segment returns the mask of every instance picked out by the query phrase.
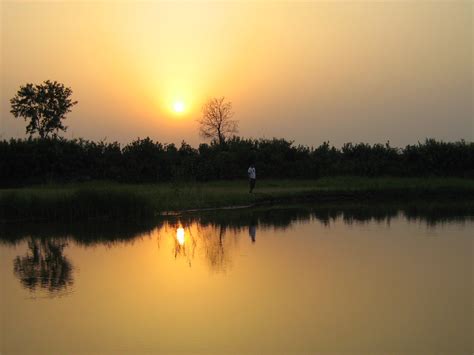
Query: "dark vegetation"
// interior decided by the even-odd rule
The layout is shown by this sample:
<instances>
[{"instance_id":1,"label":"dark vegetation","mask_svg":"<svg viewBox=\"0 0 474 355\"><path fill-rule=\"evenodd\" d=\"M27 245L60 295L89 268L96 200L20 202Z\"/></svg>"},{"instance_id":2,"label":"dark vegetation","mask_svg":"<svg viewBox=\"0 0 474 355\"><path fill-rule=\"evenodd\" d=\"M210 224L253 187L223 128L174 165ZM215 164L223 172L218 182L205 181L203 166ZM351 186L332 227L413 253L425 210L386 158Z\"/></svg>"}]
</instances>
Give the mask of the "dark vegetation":
<instances>
[{"instance_id":1,"label":"dark vegetation","mask_svg":"<svg viewBox=\"0 0 474 355\"><path fill-rule=\"evenodd\" d=\"M0 140L0 222L43 220L69 222L88 219L128 219L141 220L152 217L161 212L229 206L308 201L326 202L331 201L430 198L461 198L474 200L474 179L474 163L474 143L462 141L449 143L429 139L422 143L407 146L401 149L381 144L347 143L339 149L325 142L316 148L294 144L284 139L246 139L234 136L238 131L238 121L233 120L232 104L223 97L210 99L203 107L202 116L198 121L201 135L212 140L211 144L202 144L196 149L184 142L179 146L155 142L148 138L140 139L122 147L119 143L96 142L79 139L69 140L58 136L58 132L68 130L63 121L77 102L71 99L72 90L60 83L47 80L41 84L25 84L11 100L11 112L15 118L22 118L27 122L26 133L30 135L29 139ZM51 256L62 248L46 244L32 244L32 252L18 266L18 273L25 271L42 272L36 266L31 269L30 260L40 260L40 248ZM257 165L258 193L248 195L244 180L250 163ZM68 272L68 268L55 270ZM11 188L29 186L21 189Z\"/></svg>"},{"instance_id":2,"label":"dark vegetation","mask_svg":"<svg viewBox=\"0 0 474 355\"><path fill-rule=\"evenodd\" d=\"M202 255L206 257L212 270L218 271L225 270L229 251L235 244L226 243L229 231L245 233L258 240L260 231L269 229L276 230L286 229L296 222L316 221L330 228L333 223L342 221L347 224L382 223L387 224L401 216L412 222L425 223L429 226L455 221L461 223L474 220L474 201L452 201L447 203L411 201L407 204L389 203L345 203L341 204L276 206L271 207L224 211L212 211L198 214L188 213L173 217L153 219L136 223L125 219L119 219L102 223L89 222L81 223L42 223L0 224L0 245L15 245L23 242L28 245L26 252L15 257L13 261L13 272L23 287L35 294L40 291L48 297L61 296L70 292L74 284L76 271L73 263L67 254L67 248L70 243L87 247L98 245L112 246L123 243L133 243L142 238L157 237L158 247L168 228L188 227L195 223L202 227L210 227L208 231L192 237L192 248L199 244L205 249ZM194 258L194 251L189 257L184 249L176 241L172 250L173 254L190 258ZM165 231L162 235L163 226Z\"/></svg>"},{"instance_id":3,"label":"dark vegetation","mask_svg":"<svg viewBox=\"0 0 474 355\"><path fill-rule=\"evenodd\" d=\"M447 176L454 177L474 177L474 143L462 141L456 142L443 142L429 139L424 142L396 149L388 144L345 144L339 149L326 142L317 147L302 146L283 139L245 139L234 136L223 143L200 144L197 150L184 142L179 146L155 142L148 138L140 139L122 147L119 143L95 142L81 139L69 140L63 138L29 139L13 139L0 141L0 187L12 187L34 184L74 182L93 180L104 180L128 183L148 183L174 181L195 181L228 180L246 178L246 171L250 161L256 164L258 178L313 179L328 176L354 176L377 177L384 176L407 177Z\"/></svg>"},{"instance_id":4,"label":"dark vegetation","mask_svg":"<svg viewBox=\"0 0 474 355\"><path fill-rule=\"evenodd\" d=\"M363 203L357 202L317 205L298 204L289 206L284 205L241 210L215 211L197 213L186 213L178 216L146 220L137 222L120 219L101 223L93 221L82 223L42 223L0 224L0 243L9 244L15 244L29 238L41 239L56 238L61 238L65 241L71 240L82 245L111 244L131 241L136 238L146 236L156 228L161 229L165 223L186 226L195 223L220 229L239 231L255 225L261 230L270 228L277 229L284 229L290 227L293 222L304 222L314 218L324 225L330 225L339 219L343 220L346 224L375 222L380 223L389 223L391 219L401 216L413 222L420 222L432 226L454 221L459 222L471 221L474 217L474 201L429 202L416 200L405 203Z\"/></svg>"},{"instance_id":5,"label":"dark vegetation","mask_svg":"<svg viewBox=\"0 0 474 355\"><path fill-rule=\"evenodd\" d=\"M212 144L202 144L196 149L183 142L179 148L172 144L163 144L147 138L137 140L123 147L119 143L95 142L81 139L69 140L58 137L58 132L68 130L63 122L77 101L72 100L72 89L56 81L47 80L40 84L28 83L21 87L11 101L11 112L15 118L22 118L27 122L26 133L30 135L30 139L15 139L0 141L0 187L57 182L61 183L94 180L105 180L132 183L148 183L172 181L200 181L237 179L246 177L246 169L250 163L256 164L258 178L315 179L325 176L355 176L376 177L385 176L408 177L435 176L474 177L474 143L462 141L449 143L429 139L424 142L401 149L381 144L347 143L338 149L325 142L316 148L294 144L284 139L246 139L234 136L238 131L238 121L233 119L232 103L223 97L210 99L204 104L199 122L201 136L212 139ZM40 137L34 140L36 133Z\"/></svg>"},{"instance_id":6,"label":"dark vegetation","mask_svg":"<svg viewBox=\"0 0 474 355\"><path fill-rule=\"evenodd\" d=\"M400 178L328 177L315 180L264 180L259 182L257 192L249 194L246 180L219 181L203 183L179 182L154 184L123 184L108 182L100 182L69 184L62 185L54 184L16 189L0 189L0 221L39 221L72 222L86 219L105 220L143 220L157 215L161 212L211 208L230 206L251 206L311 201L315 204L339 203L350 201L405 201L420 200L445 201L474 200L474 179L451 178Z\"/></svg>"}]
</instances>

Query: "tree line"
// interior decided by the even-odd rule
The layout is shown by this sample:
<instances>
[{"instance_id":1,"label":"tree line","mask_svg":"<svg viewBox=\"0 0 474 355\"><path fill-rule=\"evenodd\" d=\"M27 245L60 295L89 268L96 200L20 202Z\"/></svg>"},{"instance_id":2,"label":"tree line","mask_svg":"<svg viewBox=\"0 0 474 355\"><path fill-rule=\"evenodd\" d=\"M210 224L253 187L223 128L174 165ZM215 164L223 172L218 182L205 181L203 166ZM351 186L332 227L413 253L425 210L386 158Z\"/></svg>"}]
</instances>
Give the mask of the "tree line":
<instances>
[{"instance_id":1,"label":"tree line","mask_svg":"<svg viewBox=\"0 0 474 355\"><path fill-rule=\"evenodd\" d=\"M285 139L248 139L234 136L221 143L214 141L209 144L204 143L195 148L184 142L179 146L157 142L149 138L139 139L123 146L116 142L96 142L82 139L46 138L13 139L0 141L0 186L13 186L53 182L69 182L95 180L108 180L131 183L147 183L173 181L199 181L239 179L244 178L249 164L254 162L259 178L281 178L316 179L323 176L352 175L372 177L383 176L443 176L474 177L474 142L445 142L429 139L424 142L402 148L393 147L388 144L345 143L340 149L325 142L315 148L303 145L297 145Z\"/></svg>"},{"instance_id":2,"label":"tree line","mask_svg":"<svg viewBox=\"0 0 474 355\"><path fill-rule=\"evenodd\" d=\"M58 136L58 131L66 131L67 127L63 124L66 116L77 102L71 99L72 90L59 82L46 80L41 84L29 83L21 87L11 101L11 112L15 118L23 118L27 123L26 132L30 137L26 139L13 139L0 141L0 185L5 186L37 183L97 180L110 180L135 183L185 180L190 181L202 181L245 178L248 164L256 164L258 178L290 178L315 179L321 176L352 175L373 177L378 176L445 176L474 177L474 142L445 142L428 139L424 142L398 149L387 144L346 143L339 149L325 142L315 148L294 143L284 139L247 139L236 136L238 132L238 121L233 119L232 103L222 98L211 98L203 105L201 117L198 121L201 136L211 140L210 144L201 144L196 149L183 141L179 147L154 141L149 138L136 140L122 147L119 143L95 142L82 139L69 140Z\"/></svg>"}]
</instances>

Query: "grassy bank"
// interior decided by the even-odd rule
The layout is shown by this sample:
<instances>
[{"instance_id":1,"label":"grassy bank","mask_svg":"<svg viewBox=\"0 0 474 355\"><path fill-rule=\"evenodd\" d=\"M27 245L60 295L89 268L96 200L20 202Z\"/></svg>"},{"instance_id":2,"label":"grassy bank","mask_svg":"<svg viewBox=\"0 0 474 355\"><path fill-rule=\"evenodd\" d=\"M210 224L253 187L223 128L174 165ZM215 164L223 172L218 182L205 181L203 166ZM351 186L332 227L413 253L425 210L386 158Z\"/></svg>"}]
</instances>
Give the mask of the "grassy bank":
<instances>
[{"instance_id":1,"label":"grassy bank","mask_svg":"<svg viewBox=\"0 0 474 355\"><path fill-rule=\"evenodd\" d=\"M314 180L275 180L259 181L254 194L248 194L247 181L224 181L205 183L171 183L130 185L102 182L60 185L46 185L17 189L0 189L0 221L45 220L63 221L93 218L129 218L133 219L150 217L165 211L179 211L193 209L254 205L269 203L295 202L299 201L332 202L354 200L432 199L474 199L474 179L440 178L374 178L343 177Z\"/></svg>"}]
</instances>

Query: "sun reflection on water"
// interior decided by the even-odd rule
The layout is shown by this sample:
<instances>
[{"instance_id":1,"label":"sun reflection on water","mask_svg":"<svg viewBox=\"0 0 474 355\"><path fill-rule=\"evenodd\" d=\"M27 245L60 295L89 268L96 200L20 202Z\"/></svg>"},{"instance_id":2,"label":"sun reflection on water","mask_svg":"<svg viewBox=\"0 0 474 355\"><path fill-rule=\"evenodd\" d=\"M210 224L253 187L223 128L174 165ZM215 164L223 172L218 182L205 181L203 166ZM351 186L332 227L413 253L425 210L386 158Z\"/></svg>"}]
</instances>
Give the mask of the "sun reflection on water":
<instances>
[{"instance_id":1,"label":"sun reflection on water","mask_svg":"<svg viewBox=\"0 0 474 355\"><path fill-rule=\"evenodd\" d=\"M178 227L176 233L176 238L180 246L184 245L185 241L185 233L184 228L180 227Z\"/></svg>"}]
</instances>

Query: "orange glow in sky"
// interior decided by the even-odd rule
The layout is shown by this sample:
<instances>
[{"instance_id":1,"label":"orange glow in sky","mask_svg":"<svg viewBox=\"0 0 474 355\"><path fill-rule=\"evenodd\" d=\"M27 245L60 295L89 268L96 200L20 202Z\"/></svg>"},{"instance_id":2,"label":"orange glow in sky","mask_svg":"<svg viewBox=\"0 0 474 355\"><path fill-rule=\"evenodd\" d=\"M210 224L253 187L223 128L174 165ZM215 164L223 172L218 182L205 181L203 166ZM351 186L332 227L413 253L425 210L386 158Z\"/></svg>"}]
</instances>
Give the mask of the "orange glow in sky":
<instances>
[{"instance_id":1,"label":"orange glow in sky","mask_svg":"<svg viewBox=\"0 0 474 355\"><path fill-rule=\"evenodd\" d=\"M241 135L245 137L283 137L302 144L317 145L328 140L337 146L345 142L390 142L396 145L411 144L429 137L451 140L463 138L472 140L472 6L472 2L358 2L276 2L263 0L256 2L107 2L40 2L6 1L0 6L1 40L0 136L4 138L25 136L25 122L11 117L9 102L20 86L28 82L39 83L47 79L60 81L74 90L73 98L80 102L68 116L66 137L115 140L126 143L138 137L150 137L165 143L185 141L195 146L201 142L196 121L201 113L201 107L208 98L224 96L232 102Z\"/></svg>"}]
</instances>

